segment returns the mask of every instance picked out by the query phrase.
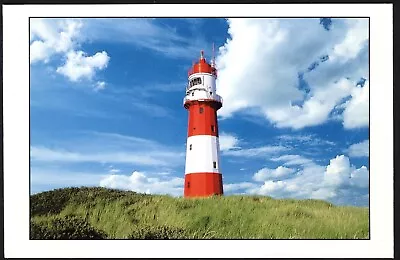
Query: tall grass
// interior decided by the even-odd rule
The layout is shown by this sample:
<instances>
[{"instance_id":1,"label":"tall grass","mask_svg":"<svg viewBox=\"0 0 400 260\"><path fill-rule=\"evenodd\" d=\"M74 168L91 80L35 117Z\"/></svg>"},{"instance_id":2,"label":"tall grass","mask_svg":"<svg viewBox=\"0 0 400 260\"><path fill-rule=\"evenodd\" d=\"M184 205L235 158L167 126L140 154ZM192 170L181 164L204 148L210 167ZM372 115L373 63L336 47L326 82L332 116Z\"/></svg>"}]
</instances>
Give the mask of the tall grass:
<instances>
[{"instance_id":1,"label":"tall grass","mask_svg":"<svg viewBox=\"0 0 400 260\"><path fill-rule=\"evenodd\" d=\"M86 221L93 227L107 234L107 238L169 238L206 239L210 238L221 239L254 239L365 239L369 238L368 221L368 208L336 206L324 201L314 200L273 199L269 197L255 196L220 196L205 198L188 199L157 195L147 195L100 188L82 188L78 190L61 189L31 196L32 219L33 223L43 223L53 218L63 218L73 215ZM45 201L53 202L53 196L65 198L61 210L59 205L53 205L58 210L52 210L51 206L45 205ZM43 212L43 208L48 208L47 212ZM41 203L41 207L37 207L37 203ZM34 208L40 208L35 212Z\"/></svg>"}]
</instances>

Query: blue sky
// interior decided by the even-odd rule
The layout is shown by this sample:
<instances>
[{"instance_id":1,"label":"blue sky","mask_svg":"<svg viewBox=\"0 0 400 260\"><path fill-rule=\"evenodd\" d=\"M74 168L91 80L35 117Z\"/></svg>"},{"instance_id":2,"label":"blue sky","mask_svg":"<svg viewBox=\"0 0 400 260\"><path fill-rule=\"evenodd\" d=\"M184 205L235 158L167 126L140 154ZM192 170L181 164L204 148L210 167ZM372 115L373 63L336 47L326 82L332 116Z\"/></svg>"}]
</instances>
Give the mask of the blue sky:
<instances>
[{"instance_id":1,"label":"blue sky","mask_svg":"<svg viewBox=\"0 0 400 260\"><path fill-rule=\"evenodd\" d=\"M216 59L219 72L217 91L224 99L223 108L219 111L221 162L225 194L259 194L282 198L312 198L328 200L336 204L368 206L369 146L369 92L368 19L186 19L121 19L31 19L30 62L31 185L31 193L67 186L100 186L179 196L183 193L185 146L187 135L187 111L182 107L188 71L193 61L197 60L201 49L205 50L206 59L210 58L213 42L216 47Z\"/></svg>"}]
</instances>

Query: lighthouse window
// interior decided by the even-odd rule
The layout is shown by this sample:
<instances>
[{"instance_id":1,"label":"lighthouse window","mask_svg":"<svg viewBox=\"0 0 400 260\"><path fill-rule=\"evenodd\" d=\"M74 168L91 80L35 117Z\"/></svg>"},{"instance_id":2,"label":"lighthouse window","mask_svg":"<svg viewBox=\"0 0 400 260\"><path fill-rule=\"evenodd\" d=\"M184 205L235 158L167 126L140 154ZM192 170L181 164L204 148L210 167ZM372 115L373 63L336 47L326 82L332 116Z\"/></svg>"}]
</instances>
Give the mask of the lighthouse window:
<instances>
[{"instance_id":1,"label":"lighthouse window","mask_svg":"<svg viewBox=\"0 0 400 260\"><path fill-rule=\"evenodd\" d=\"M203 113L203 109L204 111L203 107L200 107L199 109L199 113Z\"/></svg>"},{"instance_id":2,"label":"lighthouse window","mask_svg":"<svg viewBox=\"0 0 400 260\"><path fill-rule=\"evenodd\" d=\"M217 168L217 165L215 160L213 163L213 167L216 168Z\"/></svg>"},{"instance_id":3,"label":"lighthouse window","mask_svg":"<svg viewBox=\"0 0 400 260\"><path fill-rule=\"evenodd\" d=\"M189 149L192 150L192 144L190 144Z\"/></svg>"},{"instance_id":4,"label":"lighthouse window","mask_svg":"<svg viewBox=\"0 0 400 260\"><path fill-rule=\"evenodd\" d=\"M202 82L201 78L195 78L191 80L190 83L190 87L197 85L202 84Z\"/></svg>"},{"instance_id":5,"label":"lighthouse window","mask_svg":"<svg viewBox=\"0 0 400 260\"><path fill-rule=\"evenodd\" d=\"M214 132L215 132L215 129L214 125L211 125L211 131Z\"/></svg>"},{"instance_id":6,"label":"lighthouse window","mask_svg":"<svg viewBox=\"0 0 400 260\"><path fill-rule=\"evenodd\" d=\"M194 92L192 92L192 96L194 96Z\"/></svg>"},{"instance_id":7,"label":"lighthouse window","mask_svg":"<svg viewBox=\"0 0 400 260\"><path fill-rule=\"evenodd\" d=\"M202 82L201 78L195 78L194 81L194 85L197 85L202 83Z\"/></svg>"},{"instance_id":8,"label":"lighthouse window","mask_svg":"<svg viewBox=\"0 0 400 260\"><path fill-rule=\"evenodd\" d=\"M187 182L187 188L190 188L190 182Z\"/></svg>"}]
</instances>

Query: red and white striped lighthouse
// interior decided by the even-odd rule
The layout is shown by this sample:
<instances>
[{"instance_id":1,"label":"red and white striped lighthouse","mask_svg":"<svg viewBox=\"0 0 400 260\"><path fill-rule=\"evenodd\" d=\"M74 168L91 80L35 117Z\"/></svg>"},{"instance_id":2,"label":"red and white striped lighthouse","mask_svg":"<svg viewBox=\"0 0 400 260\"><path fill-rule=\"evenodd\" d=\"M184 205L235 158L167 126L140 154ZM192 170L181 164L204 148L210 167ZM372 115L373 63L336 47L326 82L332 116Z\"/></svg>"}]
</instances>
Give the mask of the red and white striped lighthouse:
<instances>
[{"instance_id":1,"label":"red and white striped lighthouse","mask_svg":"<svg viewBox=\"0 0 400 260\"><path fill-rule=\"evenodd\" d=\"M184 99L184 106L188 111L188 132L186 158L184 192L184 197L196 197L216 195L223 195L222 175L220 171L220 152L218 128L217 115L217 110L222 107L222 98L216 94L216 87L217 71L215 67L214 59L212 59L211 65L207 63L204 57L203 50L199 60L188 72L188 85L186 89L186 95Z\"/></svg>"}]
</instances>

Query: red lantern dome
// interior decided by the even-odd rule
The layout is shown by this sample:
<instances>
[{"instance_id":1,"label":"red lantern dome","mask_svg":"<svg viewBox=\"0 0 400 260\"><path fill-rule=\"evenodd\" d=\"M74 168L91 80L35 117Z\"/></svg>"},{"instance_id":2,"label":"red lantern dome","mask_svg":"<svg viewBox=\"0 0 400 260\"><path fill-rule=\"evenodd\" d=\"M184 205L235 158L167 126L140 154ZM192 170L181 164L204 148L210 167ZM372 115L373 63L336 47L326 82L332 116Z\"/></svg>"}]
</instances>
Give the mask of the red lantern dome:
<instances>
[{"instance_id":1,"label":"red lantern dome","mask_svg":"<svg viewBox=\"0 0 400 260\"><path fill-rule=\"evenodd\" d=\"M217 71L214 65L212 64L207 63L205 58L204 57L204 51L201 51L201 55L199 61L192 66L188 72L188 74L189 78L192 74L199 73L208 73L217 76Z\"/></svg>"}]
</instances>

